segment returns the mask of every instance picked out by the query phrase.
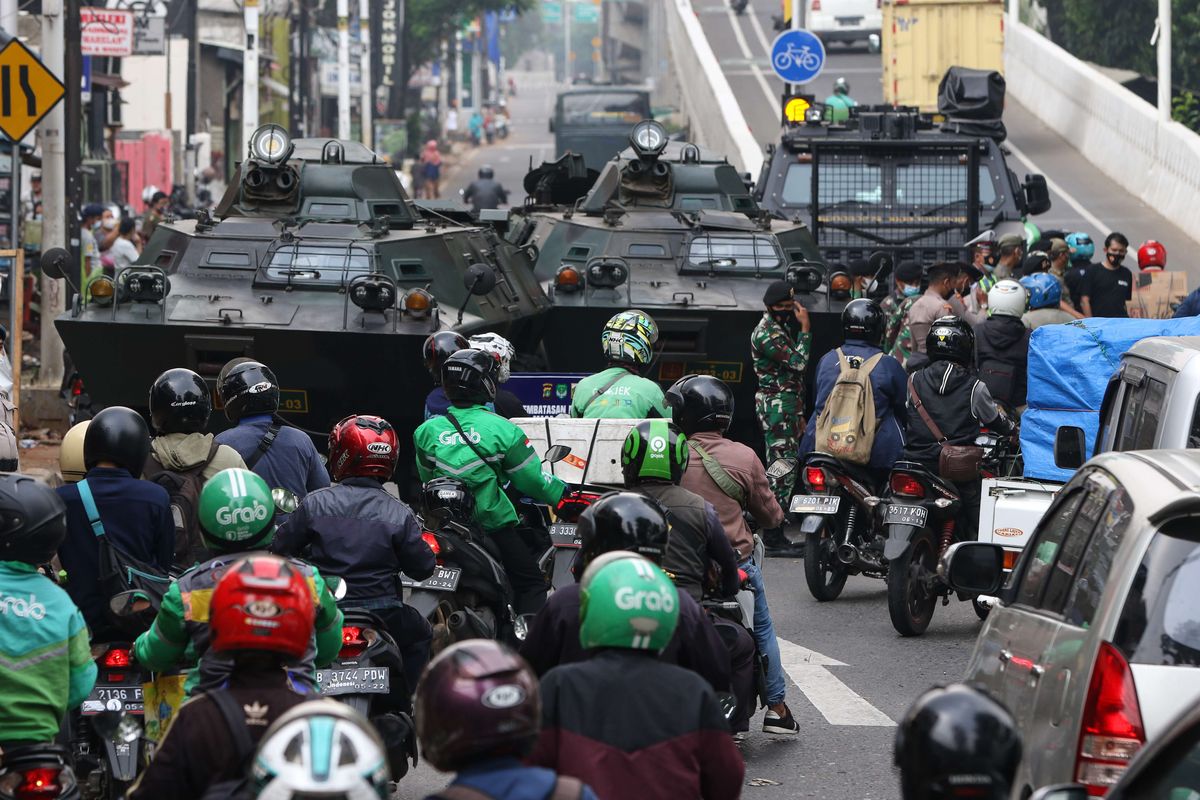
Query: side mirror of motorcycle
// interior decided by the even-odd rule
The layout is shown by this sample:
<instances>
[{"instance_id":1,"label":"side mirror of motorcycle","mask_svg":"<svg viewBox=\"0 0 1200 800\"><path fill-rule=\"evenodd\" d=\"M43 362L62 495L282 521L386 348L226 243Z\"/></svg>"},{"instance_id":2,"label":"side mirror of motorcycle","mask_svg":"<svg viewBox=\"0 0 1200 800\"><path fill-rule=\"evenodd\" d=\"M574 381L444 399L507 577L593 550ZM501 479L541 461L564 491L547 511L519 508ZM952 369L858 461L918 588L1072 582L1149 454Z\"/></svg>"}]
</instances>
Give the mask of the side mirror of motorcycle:
<instances>
[{"instance_id":1,"label":"side mirror of motorcycle","mask_svg":"<svg viewBox=\"0 0 1200 800\"><path fill-rule=\"evenodd\" d=\"M271 490L272 499L278 512L288 514L295 512L298 509L300 502L296 495L288 489L281 487L276 487Z\"/></svg>"},{"instance_id":2,"label":"side mirror of motorcycle","mask_svg":"<svg viewBox=\"0 0 1200 800\"><path fill-rule=\"evenodd\" d=\"M549 447L546 451L543 460L549 464L557 463L565 459L571 452L571 447L562 444Z\"/></svg>"},{"instance_id":3,"label":"side mirror of motorcycle","mask_svg":"<svg viewBox=\"0 0 1200 800\"><path fill-rule=\"evenodd\" d=\"M336 576L323 576L327 586L335 599L339 601L345 598L347 591L347 585L344 580Z\"/></svg>"},{"instance_id":4,"label":"side mirror of motorcycle","mask_svg":"<svg viewBox=\"0 0 1200 800\"><path fill-rule=\"evenodd\" d=\"M954 590L971 596L994 595L1000 590L1004 580L1004 550L1000 545L978 542L961 542L951 546L942 557L938 569L939 576Z\"/></svg>"},{"instance_id":5,"label":"side mirror of motorcycle","mask_svg":"<svg viewBox=\"0 0 1200 800\"><path fill-rule=\"evenodd\" d=\"M735 695L729 692L717 692L717 699L723 715L727 722L732 723L737 713L738 707L738 703Z\"/></svg>"},{"instance_id":6,"label":"side mirror of motorcycle","mask_svg":"<svg viewBox=\"0 0 1200 800\"><path fill-rule=\"evenodd\" d=\"M91 717L91 724L96 732L103 738L111 741L115 744L128 744L137 740L142 734L141 726L135 717L123 710L104 710Z\"/></svg>"},{"instance_id":7,"label":"side mirror of motorcycle","mask_svg":"<svg viewBox=\"0 0 1200 800\"><path fill-rule=\"evenodd\" d=\"M796 459L786 458L779 458L772 461L767 470L767 476L776 479L783 479L795 473L799 464Z\"/></svg>"},{"instance_id":8,"label":"side mirror of motorcycle","mask_svg":"<svg viewBox=\"0 0 1200 800\"><path fill-rule=\"evenodd\" d=\"M138 590L129 590L117 594L110 599L110 609L114 616L121 618L132 617L140 613L149 611L153 608L153 604L149 596Z\"/></svg>"},{"instance_id":9,"label":"side mirror of motorcycle","mask_svg":"<svg viewBox=\"0 0 1200 800\"><path fill-rule=\"evenodd\" d=\"M519 641L524 641L527 637L530 628L536 615L534 614L522 614L516 616L513 622L513 629L514 637Z\"/></svg>"}]
</instances>

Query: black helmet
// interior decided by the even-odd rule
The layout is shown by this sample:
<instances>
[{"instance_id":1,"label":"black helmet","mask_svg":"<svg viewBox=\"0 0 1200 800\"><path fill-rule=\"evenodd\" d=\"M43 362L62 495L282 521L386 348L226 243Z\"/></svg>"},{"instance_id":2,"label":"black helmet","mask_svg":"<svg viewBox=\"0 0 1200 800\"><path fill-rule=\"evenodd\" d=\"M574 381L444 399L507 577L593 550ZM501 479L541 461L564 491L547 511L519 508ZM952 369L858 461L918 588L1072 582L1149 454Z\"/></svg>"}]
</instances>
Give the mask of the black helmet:
<instances>
[{"instance_id":1,"label":"black helmet","mask_svg":"<svg viewBox=\"0 0 1200 800\"><path fill-rule=\"evenodd\" d=\"M95 415L87 429L84 441L84 464L89 470L102 461L110 461L127 470L135 477L140 477L151 449L149 429L141 415L127 407L115 406L103 409Z\"/></svg>"},{"instance_id":2,"label":"black helmet","mask_svg":"<svg viewBox=\"0 0 1200 800\"><path fill-rule=\"evenodd\" d=\"M478 171L478 177L481 179L492 179L494 176L494 169L489 165L483 165Z\"/></svg>"},{"instance_id":3,"label":"black helmet","mask_svg":"<svg viewBox=\"0 0 1200 800\"><path fill-rule=\"evenodd\" d=\"M598 555L617 550L630 551L643 556L657 564L661 562L668 543L669 526L665 511L656 500L633 492L617 491L606 494L586 509L578 519L576 533L582 540L580 555L584 567Z\"/></svg>"},{"instance_id":4,"label":"black helmet","mask_svg":"<svg viewBox=\"0 0 1200 800\"><path fill-rule=\"evenodd\" d=\"M675 382L666 393L666 401L671 409L673 422L688 436L700 431L715 431L724 432L730 425L734 409L734 397L727 384L715 377L706 375L687 375Z\"/></svg>"},{"instance_id":5,"label":"black helmet","mask_svg":"<svg viewBox=\"0 0 1200 800\"><path fill-rule=\"evenodd\" d=\"M654 419L640 422L630 430L625 439L621 454L621 463L625 487L632 487L644 481L663 481L678 484L688 464L689 456L686 438L674 424L666 420Z\"/></svg>"},{"instance_id":6,"label":"black helmet","mask_svg":"<svg viewBox=\"0 0 1200 800\"><path fill-rule=\"evenodd\" d=\"M970 325L956 316L949 315L941 317L934 321L926 337L926 353L931 361L948 360L965 366L972 363L975 351L975 335Z\"/></svg>"},{"instance_id":7,"label":"black helmet","mask_svg":"<svg viewBox=\"0 0 1200 800\"><path fill-rule=\"evenodd\" d=\"M470 345L467 339L459 333L452 331L440 331L427 337L423 345L423 360L426 368L433 378L435 385L441 385L441 370L444 363L450 356L459 351L469 349Z\"/></svg>"},{"instance_id":8,"label":"black helmet","mask_svg":"<svg viewBox=\"0 0 1200 800\"><path fill-rule=\"evenodd\" d=\"M211 399L207 385L197 373L187 369L177 368L167 370L156 379L150 390L149 401L152 422L158 434L202 432L207 425L211 410Z\"/></svg>"},{"instance_id":9,"label":"black helmet","mask_svg":"<svg viewBox=\"0 0 1200 800\"><path fill-rule=\"evenodd\" d=\"M18 561L36 565L49 563L66 537L65 504L55 491L32 477L16 473L0 473L0 561Z\"/></svg>"},{"instance_id":10,"label":"black helmet","mask_svg":"<svg viewBox=\"0 0 1200 800\"><path fill-rule=\"evenodd\" d=\"M969 796L983 800L1003 800L1009 797L1013 779L1021 759L1022 745L1015 721L1005 708L982 691L961 683L927 690L910 708L898 726L894 748L894 764L900 768L903 800L937 800Z\"/></svg>"},{"instance_id":11,"label":"black helmet","mask_svg":"<svg viewBox=\"0 0 1200 800\"><path fill-rule=\"evenodd\" d=\"M492 401L496 394L496 380L498 369L498 362L492 354L472 349L463 349L448 357L442 367L442 382L447 398L452 402L483 404Z\"/></svg>"},{"instance_id":12,"label":"black helmet","mask_svg":"<svg viewBox=\"0 0 1200 800\"><path fill-rule=\"evenodd\" d=\"M844 338L849 339L863 340L872 345L879 346L882 341L885 324L885 316L879 305L875 301L868 299L854 299L844 307L841 318Z\"/></svg>"},{"instance_id":13,"label":"black helmet","mask_svg":"<svg viewBox=\"0 0 1200 800\"><path fill-rule=\"evenodd\" d=\"M227 363L218 377L218 393L223 404L226 417L234 423L243 417L259 414L274 414L279 410L280 390L276 377L266 365L249 359L241 358Z\"/></svg>"},{"instance_id":14,"label":"black helmet","mask_svg":"<svg viewBox=\"0 0 1200 800\"><path fill-rule=\"evenodd\" d=\"M475 499L466 483L456 478L448 477L439 477L431 480L422 486L421 503L424 524L428 530L439 530L449 519L467 523L472 519L475 507Z\"/></svg>"}]
</instances>

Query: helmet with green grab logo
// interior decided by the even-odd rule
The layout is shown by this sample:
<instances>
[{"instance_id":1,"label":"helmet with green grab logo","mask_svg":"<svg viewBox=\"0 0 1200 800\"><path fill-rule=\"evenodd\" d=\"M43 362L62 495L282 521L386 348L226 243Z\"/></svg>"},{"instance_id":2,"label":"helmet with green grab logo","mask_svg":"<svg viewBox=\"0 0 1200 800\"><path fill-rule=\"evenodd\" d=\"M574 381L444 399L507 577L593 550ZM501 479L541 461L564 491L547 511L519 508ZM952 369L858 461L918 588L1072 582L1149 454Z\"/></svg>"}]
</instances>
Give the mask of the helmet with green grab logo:
<instances>
[{"instance_id":1,"label":"helmet with green grab logo","mask_svg":"<svg viewBox=\"0 0 1200 800\"><path fill-rule=\"evenodd\" d=\"M662 419L644 421L631 428L625 439L621 454L621 464L626 488L647 480L658 480L678 483L687 467L689 455L686 438L672 422Z\"/></svg>"},{"instance_id":2,"label":"helmet with green grab logo","mask_svg":"<svg viewBox=\"0 0 1200 800\"><path fill-rule=\"evenodd\" d=\"M598 562L586 569L581 582L580 643L585 649L603 647L660 651L669 643L677 626L679 614L679 597L675 586L663 570L644 558L632 554L626 558Z\"/></svg>"},{"instance_id":3,"label":"helmet with green grab logo","mask_svg":"<svg viewBox=\"0 0 1200 800\"><path fill-rule=\"evenodd\" d=\"M606 324L602 333L602 346L606 359L611 362L644 365L652 361L653 349L658 339L658 328L652 317L643 311L632 309L615 314Z\"/></svg>"},{"instance_id":4,"label":"helmet with green grab logo","mask_svg":"<svg viewBox=\"0 0 1200 800\"><path fill-rule=\"evenodd\" d=\"M275 510L270 488L260 476L246 469L232 468L219 472L204 484L199 497L198 517L202 533L207 544L221 551L236 552L250 550L263 545L272 536Z\"/></svg>"}]
</instances>

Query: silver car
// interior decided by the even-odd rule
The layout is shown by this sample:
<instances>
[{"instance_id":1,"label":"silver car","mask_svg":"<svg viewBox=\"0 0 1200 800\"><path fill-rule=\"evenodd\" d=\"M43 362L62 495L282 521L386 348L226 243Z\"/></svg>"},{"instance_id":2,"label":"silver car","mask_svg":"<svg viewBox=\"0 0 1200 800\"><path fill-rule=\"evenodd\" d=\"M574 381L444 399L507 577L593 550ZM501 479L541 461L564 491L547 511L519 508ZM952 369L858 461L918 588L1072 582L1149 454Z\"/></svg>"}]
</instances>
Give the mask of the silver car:
<instances>
[{"instance_id":1,"label":"silver car","mask_svg":"<svg viewBox=\"0 0 1200 800\"><path fill-rule=\"evenodd\" d=\"M1038 787L1072 781L1099 793L1116 782L1135 753L1200 696L1200 451L1162 450L1103 454L1086 463L1063 488L1039 524L979 635L965 678L986 688L1012 711L1024 738L1024 755L1012 797L1024 800ZM969 593L989 593L1002 581L1003 551L996 544L968 543L953 546L942 562L942 575L954 588Z\"/></svg>"}]
</instances>

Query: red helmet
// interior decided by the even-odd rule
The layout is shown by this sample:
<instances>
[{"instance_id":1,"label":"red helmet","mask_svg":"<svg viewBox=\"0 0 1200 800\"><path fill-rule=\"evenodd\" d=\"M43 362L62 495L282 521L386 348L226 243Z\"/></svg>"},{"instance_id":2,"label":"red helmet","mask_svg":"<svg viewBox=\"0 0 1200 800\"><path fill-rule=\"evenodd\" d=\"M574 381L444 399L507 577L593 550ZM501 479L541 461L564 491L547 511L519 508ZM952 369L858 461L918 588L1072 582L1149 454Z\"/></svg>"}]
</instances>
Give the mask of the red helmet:
<instances>
[{"instance_id":1,"label":"red helmet","mask_svg":"<svg viewBox=\"0 0 1200 800\"><path fill-rule=\"evenodd\" d=\"M1164 269L1166 264L1167 255L1166 248L1160 243L1154 240L1148 240L1141 245L1138 250L1138 262L1140 270L1155 269Z\"/></svg>"},{"instance_id":2,"label":"red helmet","mask_svg":"<svg viewBox=\"0 0 1200 800\"><path fill-rule=\"evenodd\" d=\"M381 417L369 415L350 415L335 425L329 437L329 469L331 478L335 481L340 481L348 477L371 477L387 480L391 478L398 461L398 437L392 425Z\"/></svg>"},{"instance_id":3,"label":"red helmet","mask_svg":"<svg viewBox=\"0 0 1200 800\"><path fill-rule=\"evenodd\" d=\"M415 713L418 738L426 760L440 771L456 771L481 758L509 756L522 758L532 750L539 733L541 713L537 678L524 660L506 646L495 641L478 639L465 641L448 647L429 663L416 688Z\"/></svg>"},{"instance_id":4,"label":"red helmet","mask_svg":"<svg viewBox=\"0 0 1200 800\"><path fill-rule=\"evenodd\" d=\"M315 609L313 592L302 572L286 560L275 556L262 554L248 557L231 566L218 583L212 595L209 617L212 649L217 652L236 650L264 650L283 653L294 658L302 657L311 643L315 621Z\"/></svg>"}]
</instances>

